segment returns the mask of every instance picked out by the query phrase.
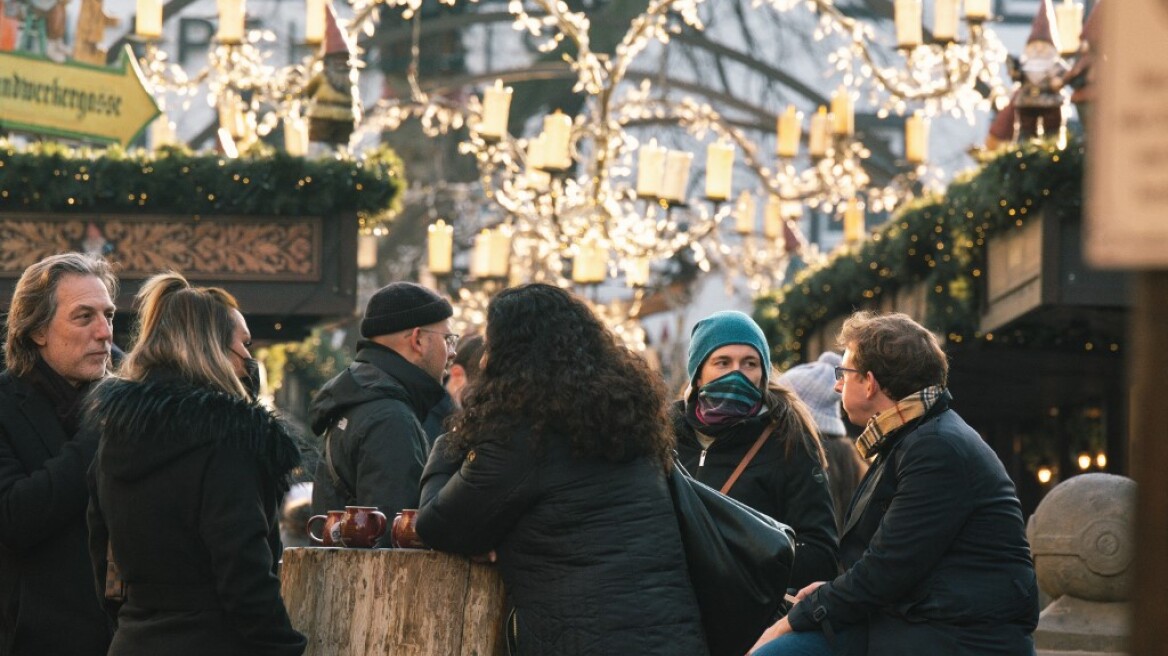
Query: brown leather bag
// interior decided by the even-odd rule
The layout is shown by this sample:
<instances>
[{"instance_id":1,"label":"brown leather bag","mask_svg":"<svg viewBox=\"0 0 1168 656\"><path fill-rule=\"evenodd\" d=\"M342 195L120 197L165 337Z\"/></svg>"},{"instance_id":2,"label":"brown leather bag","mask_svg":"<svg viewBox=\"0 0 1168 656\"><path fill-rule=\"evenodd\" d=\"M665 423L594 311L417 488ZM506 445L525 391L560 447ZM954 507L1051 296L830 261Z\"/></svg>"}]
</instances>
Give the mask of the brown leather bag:
<instances>
[{"instance_id":1,"label":"brown leather bag","mask_svg":"<svg viewBox=\"0 0 1168 656\"><path fill-rule=\"evenodd\" d=\"M113 556L112 548L112 544L107 542L107 560L105 586L104 596L106 600L124 602L126 598L126 584L117 566Z\"/></svg>"}]
</instances>

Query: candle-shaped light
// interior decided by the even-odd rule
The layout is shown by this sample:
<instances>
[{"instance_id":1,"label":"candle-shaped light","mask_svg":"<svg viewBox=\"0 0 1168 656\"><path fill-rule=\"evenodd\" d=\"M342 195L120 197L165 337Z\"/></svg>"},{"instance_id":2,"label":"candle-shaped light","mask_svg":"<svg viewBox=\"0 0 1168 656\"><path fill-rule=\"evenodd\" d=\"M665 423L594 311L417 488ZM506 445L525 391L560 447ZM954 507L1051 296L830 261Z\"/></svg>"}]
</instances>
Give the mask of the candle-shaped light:
<instances>
[{"instance_id":1,"label":"candle-shaped light","mask_svg":"<svg viewBox=\"0 0 1168 656\"><path fill-rule=\"evenodd\" d=\"M666 156L666 149L657 145L655 138L647 144L641 146L638 151L638 164L636 188L637 196L644 198L657 198L661 196L664 176L664 168Z\"/></svg>"},{"instance_id":2,"label":"candle-shaped light","mask_svg":"<svg viewBox=\"0 0 1168 656\"><path fill-rule=\"evenodd\" d=\"M763 233L766 238L770 239L774 239L780 236L782 232L782 209L783 201L778 195L770 195L764 208Z\"/></svg>"},{"instance_id":3,"label":"candle-shaped light","mask_svg":"<svg viewBox=\"0 0 1168 656\"><path fill-rule=\"evenodd\" d=\"M576 254L573 259L572 272L572 281L579 284L597 284L604 281L606 274L607 254L594 234L585 237L584 241L578 245Z\"/></svg>"},{"instance_id":4,"label":"candle-shaped light","mask_svg":"<svg viewBox=\"0 0 1168 656\"><path fill-rule=\"evenodd\" d=\"M176 143L177 137L175 127L169 120L166 114L162 113L151 123L150 132L150 143L151 147L156 149L165 145L172 145Z\"/></svg>"},{"instance_id":5,"label":"candle-shaped light","mask_svg":"<svg viewBox=\"0 0 1168 656\"><path fill-rule=\"evenodd\" d=\"M836 135L843 136L850 136L854 134L855 124L854 104L850 94L846 88L841 85L831 99L831 113L833 117L832 133Z\"/></svg>"},{"instance_id":6,"label":"candle-shaped light","mask_svg":"<svg viewBox=\"0 0 1168 656\"><path fill-rule=\"evenodd\" d=\"M374 234L363 234L359 236L358 242L357 263L358 269L365 270L369 270L377 267L378 257L378 237Z\"/></svg>"},{"instance_id":7,"label":"candle-shaped light","mask_svg":"<svg viewBox=\"0 0 1168 656\"><path fill-rule=\"evenodd\" d=\"M625 275L626 285L630 287L643 287L648 284L651 272L650 261L648 257L638 257L626 263L625 268Z\"/></svg>"},{"instance_id":8,"label":"candle-shaped light","mask_svg":"<svg viewBox=\"0 0 1168 656\"><path fill-rule=\"evenodd\" d=\"M933 38L937 43L948 43L956 40L958 24L959 0L935 0L934 9Z\"/></svg>"},{"instance_id":9,"label":"candle-shaped light","mask_svg":"<svg viewBox=\"0 0 1168 656\"><path fill-rule=\"evenodd\" d=\"M777 155L782 158L793 158L797 156L802 135L802 113L797 111L793 105L788 105L784 113L779 116L777 130Z\"/></svg>"},{"instance_id":10,"label":"candle-shaped light","mask_svg":"<svg viewBox=\"0 0 1168 656\"><path fill-rule=\"evenodd\" d=\"M432 275L447 275L452 271L453 249L453 226L440 219L433 224L429 226L427 237L428 268Z\"/></svg>"},{"instance_id":11,"label":"candle-shaped light","mask_svg":"<svg viewBox=\"0 0 1168 656\"><path fill-rule=\"evenodd\" d=\"M145 39L157 39L161 37L162 29L162 0L137 0L135 22L135 34L139 37Z\"/></svg>"},{"instance_id":12,"label":"candle-shaped light","mask_svg":"<svg viewBox=\"0 0 1168 656\"><path fill-rule=\"evenodd\" d=\"M499 278L506 277L509 267L511 248L512 228L508 225L502 225L492 231L489 249L488 264L488 274L492 277Z\"/></svg>"},{"instance_id":13,"label":"candle-shaped light","mask_svg":"<svg viewBox=\"0 0 1168 656\"><path fill-rule=\"evenodd\" d=\"M240 106L240 102L233 94L228 94L221 97L217 106L217 110L220 127L226 131L233 139L239 139L243 134L244 120L242 116L242 110Z\"/></svg>"},{"instance_id":14,"label":"candle-shaped light","mask_svg":"<svg viewBox=\"0 0 1168 656\"><path fill-rule=\"evenodd\" d=\"M732 187L732 175L734 155L734 146L727 142L720 140L708 145L707 149L706 176L706 196L708 200L720 202L727 200L730 196Z\"/></svg>"},{"instance_id":15,"label":"candle-shaped light","mask_svg":"<svg viewBox=\"0 0 1168 656\"><path fill-rule=\"evenodd\" d=\"M543 168L553 170L560 171L568 169L571 165L570 148L570 142L572 123L571 118L557 109L557 111L545 117L543 123L543 136L545 140L543 150Z\"/></svg>"},{"instance_id":16,"label":"candle-shaped light","mask_svg":"<svg viewBox=\"0 0 1168 656\"><path fill-rule=\"evenodd\" d=\"M988 20L990 12L990 0L965 0L965 16L968 21L973 22L980 22Z\"/></svg>"},{"instance_id":17,"label":"candle-shaped light","mask_svg":"<svg viewBox=\"0 0 1168 656\"><path fill-rule=\"evenodd\" d=\"M245 27L245 0L217 0L219 24L217 38L220 43L227 44L242 44Z\"/></svg>"},{"instance_id":18,"label":"candle-shaped light","mask_svg":"<svg viewBox=\"0 0 1168 656\"><path fill-rule=\"evenodd\" d=\"M592 250L591 245L581 244L578 248L576 253L572 261L571 277L573 282L579 284L586 284L592 282L590 278L592 267L589 261L592 256Z\"/></svg>"},{"instance_id":19,"label":"candle-shaped light","mask_svg":"<svg viewBox=\"0 0 1168 656\"><path fill-rule=\"evenodd\" d=\"M863 207L855 197L848 199L844 213L844 241L850 244L863 240L865 232L865 212Z\"/></svg>"},{"instance_id":20,"label":"candle-shaped light","mask_svg":"<svg viewBox=\"0 0 1168 656\"><path fill-rule=\"evenodd\" d=\"M496 80L494 85L484 90L482 121L478 128L478 132L483 138L496 140L500 139L507 133L509 113L513 89L509 87L504 87L501 80Z\"/></svg>"},{"instance_id":21,"label":"candle-shaped light","mask_svg":"<svg viewBox=\"0 0 1168 656\"><path fill-rule=\"evenodd\" d=\"M826 106L820 106L817 112L810 119L808 149L809 155L813 158L821 158L825 156L829 139L829 118Z\"/></svg>"},{"instance_id":22,"label":"candle-shaped light","mask_svg":"<svg viewBox=\"0 0 1168 656\"><path fill-rule=\"evenodd\" d=\"M307 155L309 144L307 121L303 118L291 116L284 117L284 134L285 150L290 156L301 157Z\"/></svg>"},{"instance_id":23,"label":"candle-shaped light","mask_svg":"<svg viewBox=\"0 0 1168 656\"><path fill-rule=\"evenodd\" d=\"M781 214L784 219L791 220L799 220L803 214L803 203L799 200L783 200L781 204Z\"/></svg>"},{"instance_id":24,"label":"candle-shaped light","mask_svg":"<svg viewBox=\"0 0 1168 656\"><path fill-rule=\"evenodd\" d=\"M492 239L492 231L485 227L479 234L475 236L474 243L472 248L470 266L470 274L472 278L488 278L490 275L490 255Z\"/></svg>"},{"instance_id":25,"label":"candle-shaped light","mask_svg":"<svg viewBox=\"0 0 1168 656\"><path fill-rule=\"evenodd\" d=\"M666 155L662 188L660 197L674 203L680 203L685 200L693 156L690 152L669 150Z\"/></svg>"},{"instance_id":26,"label":"candle-shaped light","mask_svg":"<svg viewBox=\"0 0 1168 656\"><path fill-rule=\"evenodd\" d=\"M894 0L894 21L898 47L905 49L914 48L922 44L922 5L921 0Z\"/></svg>"},{"instance_id":27,"label":"candle-shaped light","mask_svg":"<svg viewBox=\"0 0 1168 656\"><path fill-rule=\"evenodd\" d=\"M527 187L538 191L546 191L550 184L550 175L541 169L544 165L545 141L544 135L540 134L539 136L529 139L526 152L526 170L525 175Z\"/></svg>"},{"instance_id":28,"label":"candle-shaped light","mask_svg":"<svg viewBox=\"0 0 1168 656\"><path fill-rule=\"evenodd\" d=\"M919 109L905 119L905 159L911 164L923 164L928 158L928 133L929 123Z\"/></svg>"},{"instance_id":29,"label":"candle-shaped light","mask_svg":"<svg viewBox=\"0 0 1168 656\"><path fill-rule=\"evenodd\" d=\"M748 191L743 191L740 195L735 208L735 233L742 235L749 235L753 233L755 228L756 204L752 194Z\"/></svg>"},{"instance_id":30,"label":"candle-shaped light","mask_svg":"<svg viewBox=\"0 0 1168 656\"><path fill-rule=\"evenodd\" d=\"M309 45L318 45L323 41L325 29L326 0L306 0L305 31L305 43Z\"/></svg>"},{"instance_id":31,"label":"candle-shaped light","mask_svg":"<svg viewBox=\"0 0 1168 656\"><path fill-rule=\"evenodd\" d=\"M1060 53L1065 55L1075 53L1079 50L1083 21L1083 6L1071 0L1067 0L1063 3L1055 5L1055 12L1059 38Z\"/></svg>"}]
</instances>

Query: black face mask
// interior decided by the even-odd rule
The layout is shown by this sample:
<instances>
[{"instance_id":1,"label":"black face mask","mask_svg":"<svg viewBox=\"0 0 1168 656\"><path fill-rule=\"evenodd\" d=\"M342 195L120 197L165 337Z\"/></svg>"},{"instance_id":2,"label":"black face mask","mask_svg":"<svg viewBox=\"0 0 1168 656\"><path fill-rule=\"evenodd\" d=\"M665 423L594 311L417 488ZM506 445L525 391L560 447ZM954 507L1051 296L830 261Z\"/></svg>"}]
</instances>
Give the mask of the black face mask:
<instances>
[{"instance_id":1,"label":"black face mask","mask_svg":"<svg viewBox=\"0 0 1168 656\"><path fill-rule=\"evenodd\" d=\"M240 381L253 399L258 398L260 394L262 385L259 361L250 357L244 357L233 350L231 351L244 362L245 374L240 377Z\"/></svg>"}]
</instances>

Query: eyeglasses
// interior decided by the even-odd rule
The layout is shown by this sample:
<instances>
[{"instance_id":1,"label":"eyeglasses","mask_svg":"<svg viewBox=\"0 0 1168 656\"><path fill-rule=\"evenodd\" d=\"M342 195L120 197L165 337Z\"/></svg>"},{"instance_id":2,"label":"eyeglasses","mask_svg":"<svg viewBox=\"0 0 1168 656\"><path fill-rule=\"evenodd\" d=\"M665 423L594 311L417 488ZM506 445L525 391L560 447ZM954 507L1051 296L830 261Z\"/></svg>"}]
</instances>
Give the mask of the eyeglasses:
<instances>
[{"instance_id":1,"label":"eyeglasses","mask_svg":"<svg viewBox=\"0 0 1168 656\"><path fill-rule=\"evenodd\" d=\"M419 328L419 332L423 332L441 335L449 348L456 348L460 335L455 333L445 333L437 331Z\"/></svg>"},{"instance_id":2,"label":"eyeglasses","mask_svg":"<svg viewBox=\"0 0 1168 656\"><path fill-rule=\"evenodd\" d=\"M842 380L844 376L845 372L862 373L860 370L855 369L836 366L834 369L834 377L837 382Z\"/></svg>"}]
</instances>

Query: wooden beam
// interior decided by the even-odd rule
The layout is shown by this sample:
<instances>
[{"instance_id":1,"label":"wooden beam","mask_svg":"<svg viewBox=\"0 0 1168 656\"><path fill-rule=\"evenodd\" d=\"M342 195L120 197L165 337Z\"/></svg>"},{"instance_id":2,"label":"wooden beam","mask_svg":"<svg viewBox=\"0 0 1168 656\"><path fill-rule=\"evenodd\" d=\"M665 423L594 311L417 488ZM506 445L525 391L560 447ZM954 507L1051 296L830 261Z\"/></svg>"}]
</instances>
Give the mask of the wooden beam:
<instances>
[{"instance_id":1,"label":"wooden beam","mask_svg":"<svg viewBox=\"0 0 1168 656\"><path fill-rule=\"evenodd\" d=\"M1164 603L1168 579L1168 476L1163 475L1168 459L1168 403L1164 402L1164 383L1168 368L1168 303L1168 271L1137 273L1135 305L1132 320L1131 381L1132 393L1131 460L1133 477L1138 484L1134 576L1131 652L1132 656L1151 656L1163 654L1164 645L1168 640L1168 604Z\"/></svg>"}]
</instances>

